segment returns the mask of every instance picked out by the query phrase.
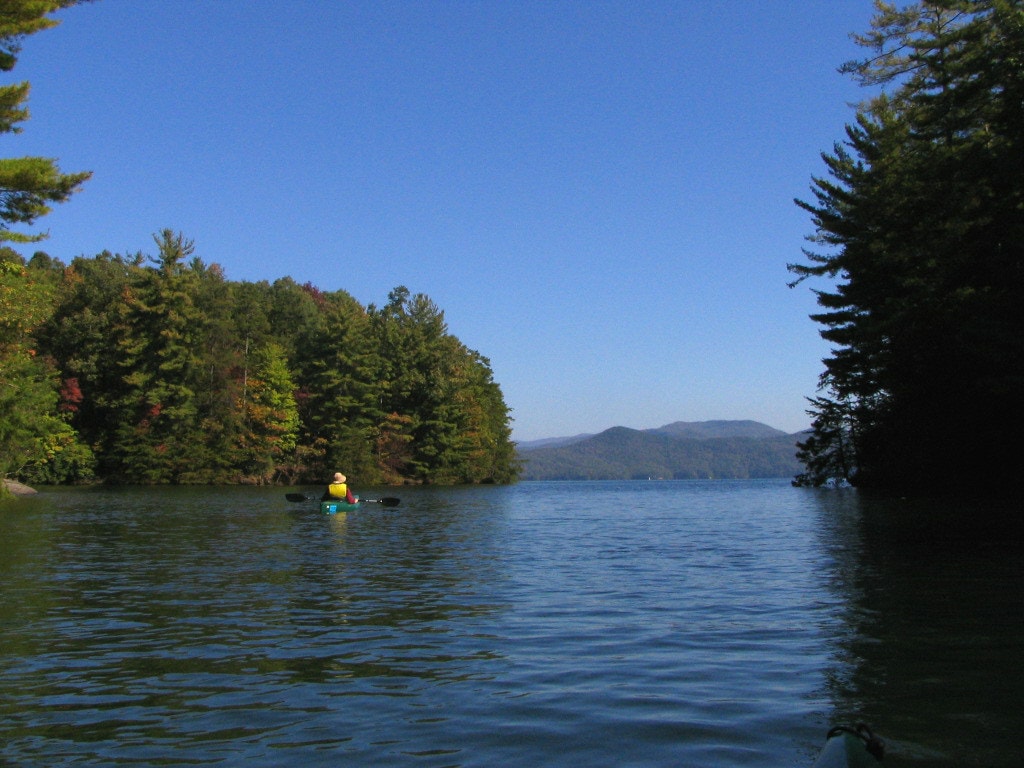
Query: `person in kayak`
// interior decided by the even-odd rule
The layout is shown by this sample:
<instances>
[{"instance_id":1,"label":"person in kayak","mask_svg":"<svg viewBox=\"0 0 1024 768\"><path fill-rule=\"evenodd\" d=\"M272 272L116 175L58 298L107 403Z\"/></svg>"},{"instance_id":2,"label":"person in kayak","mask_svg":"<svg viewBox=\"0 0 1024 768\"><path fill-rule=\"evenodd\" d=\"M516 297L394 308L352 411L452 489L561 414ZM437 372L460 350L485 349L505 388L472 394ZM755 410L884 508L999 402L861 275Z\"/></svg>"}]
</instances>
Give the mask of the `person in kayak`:
<instances>
[{"instance_id":1,"label":"person in kayak","mask_svg":"<svg viewBox=\"0 0 1024 768\"><path fill-rule=\"evenodd\" d=\"M339 472L334 474L332 481L320 500L344 500L350 504L356 504L357 500L348 486L346 476Z\"/></svg>"}]
</instances>

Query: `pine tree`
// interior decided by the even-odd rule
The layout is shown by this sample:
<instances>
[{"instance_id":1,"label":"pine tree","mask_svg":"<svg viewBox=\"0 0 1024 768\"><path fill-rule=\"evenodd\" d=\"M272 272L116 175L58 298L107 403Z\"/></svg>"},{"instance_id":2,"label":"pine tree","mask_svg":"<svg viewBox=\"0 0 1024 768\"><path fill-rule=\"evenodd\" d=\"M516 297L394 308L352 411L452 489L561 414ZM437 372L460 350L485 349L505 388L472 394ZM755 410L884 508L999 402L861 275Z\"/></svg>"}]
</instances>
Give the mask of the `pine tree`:
<instances>
[{"instance_id":1,"label":"pine tree","mask_svg":"<svg viewBox=\"0 0 1024 768\"><path fill-rule=\"evenodd\" d=\"M38 281L27 278L22 261L6 248L0 259L0 476L54 453L58 447L74 440L74 433L55 412L58 384L50 363L35 357L35 351L25 336L53 310L52 293L40 296ZM51 211L50 204L66 201L91 174L62 174L53 159L37 157L0 158L0 244L36 242L45 235L12 231L11 226L30 225ZM15 67L23 38L56 25L50 14L72 4L74 0L7 0L0 5L0 71L9 72ZM25 105L29 92L28 82L0 86L0 133L18 133L29 114Z\"/></svg>"},{"instance_id":2,"label":"pine tree","mask_svg":"<svg viewBox=\"0 0 1024 768\"><path fill-rule=\"evenodd\" d=\"M812 239L826 251L807 254L809 263L790 266L798 278L830 277L835 288L818 292L823 337L835 345L821 380L826 395L813 401L814 435L802 448L810 470L801 480L822 484L838 471L859 486L921 493L939 488L977 491L977 477L1008 478L1022 456L1015 425L1021 422L1024 369L1022 271L1024 239L1024 8L1013 0L934 0L900 8L879 1L871 32L859 39L873 54L844 68L864 83L888 89L862 106L845 142L824 158L831 178L814 179L815 203L798 203L812 214L817 233Z\"/></svg>"},{"instance_id":3,"label":"pine tree","mask_svg":"<svg viewBox=\"0 0 1024 768\"><path fill-rule=\"evenodd\" d=\"M201 440L194 445L191 454L198 468L182 477L183 482L228 482L237 479L242 459L236 450L243 430L244 415L239 405L244 385L245 347L236 327L234 287L225 277L222 268L216 264L208 266L195 256L189 264L187 271L191 279L197 323L193 336L197 361L197 375L194 386L198 429Z\"/></svg>"},{"instance_id":4,"label":"pine tree","mask_svg":"<svg viewBox=\"0 0 1024 768\"><path fill-rule=\"evenodd\" d=\"M118 340L118 359L124 390L117 405L114 441L109 456L116 464L118 477L127 481L153 483L179 482L196 467L191 454L194 446L202 444L197 417L196 383L201 373L200 359L197 354L197 333L201 320L195 306L195 276L186 269L185 262L194 252L194 244L180 235L165 229L155 240L159 250L154 269L143 270L138 281L129 288L119 309Z\"/></svg>"},{"instance_id":5,"label":"pine tree","mask_svg":"<svg viewBox=\"0 0 1024 768\"><path fill-rule=\"evenodd\" d=\"M508 424L508 411L486 359L449 334L443 311L424 294L413 295L402 285L392 291L383 309L369 308L379 349L383 411L392 414L377 438L388 454L380 458L393 470L400 466L403 474L420 482L440 484L513 481L517 472Z\"/></svg>"},{"instance_id":6,"label":"pine tree","mask_svg":"<svg viewBox=\"0 0 1024 768\"><path fill-rule=\"evenodd\" d=\"M321 478L340 470L364 482L378 479L379 473L373 455L373 432L381 418L379 406L379 386L375 375L379 367L376 360L366 310L345 291L326 293L309 284L303 288L317 310L317 314L298 335L294 366L301 395L300 411L308 471Z\"/></svg>"},{"instance_id":7,"label":"pine tree","mask_svg":"<svg viewBox=\"0 0 1024 768\"><path fill-rule=\"evenodd\" d=\"M9 229L15 225L30 225L51 211L50 204L65 202L92 174L88 172L66 174L61 172L55 160L41 157L21 157L17 158L0 158L0 242L30 243L43 239L45 234L29 234ZM0 71L8 72L15 68L23 37L55 26L58 22L49 16L55 11L76 4L77 0L5 0L0 5ZM19 124L29 117L25 106L29 93L29 83L22 83L0 86L0 133L17 133L21 131Z\"/></svg>"}]
</instances>

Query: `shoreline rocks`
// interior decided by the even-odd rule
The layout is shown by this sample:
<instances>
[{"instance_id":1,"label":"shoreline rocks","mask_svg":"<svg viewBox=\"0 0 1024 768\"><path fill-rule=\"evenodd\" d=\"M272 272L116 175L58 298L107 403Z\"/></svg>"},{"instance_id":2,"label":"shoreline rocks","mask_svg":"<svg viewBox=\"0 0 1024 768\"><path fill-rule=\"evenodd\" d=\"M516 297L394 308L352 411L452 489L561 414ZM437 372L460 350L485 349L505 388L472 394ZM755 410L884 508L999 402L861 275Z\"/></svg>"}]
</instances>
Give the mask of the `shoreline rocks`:
<instances>
[{"instance_id":1,"label":"shoreline rocks","mask_svg":"<svg viewBox=\"0 0 1024 768\"><path fill-rule=\"evenodd\" d=\"M3 481L4 485L10 493L16 496L27 496L37 494L36 490L30 487L15 481L4 479Z\"/></svg>"}]
</instances>

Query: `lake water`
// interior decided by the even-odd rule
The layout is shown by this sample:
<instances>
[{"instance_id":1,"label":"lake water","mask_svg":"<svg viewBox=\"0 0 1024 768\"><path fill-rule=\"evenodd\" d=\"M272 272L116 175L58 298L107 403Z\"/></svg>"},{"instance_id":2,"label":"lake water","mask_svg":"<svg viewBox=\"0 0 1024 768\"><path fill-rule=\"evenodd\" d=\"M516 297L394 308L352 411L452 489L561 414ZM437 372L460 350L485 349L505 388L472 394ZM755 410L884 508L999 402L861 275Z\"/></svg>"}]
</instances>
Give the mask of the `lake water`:
<instances>
[{"instance_id":1,"label":"lake water","mask_svg":"<svg viewBox=\"0 0 1024 768\"><path fill-rule=\"evenodd\" d=\"M314 504L287 503L283 488L60 489L0 505L0 766L752 766L809 766L832 724L866 720L888 742L887 766L1019 766L1024 616L1019 548L997 545L967 548L924 527L895 530L856 492L792 489L785 480L625 483L523 483L512 487L363 489L364 495L399 495L399 508L368 507L340 516L321 515Z\"/></svg>"}]
</instances>

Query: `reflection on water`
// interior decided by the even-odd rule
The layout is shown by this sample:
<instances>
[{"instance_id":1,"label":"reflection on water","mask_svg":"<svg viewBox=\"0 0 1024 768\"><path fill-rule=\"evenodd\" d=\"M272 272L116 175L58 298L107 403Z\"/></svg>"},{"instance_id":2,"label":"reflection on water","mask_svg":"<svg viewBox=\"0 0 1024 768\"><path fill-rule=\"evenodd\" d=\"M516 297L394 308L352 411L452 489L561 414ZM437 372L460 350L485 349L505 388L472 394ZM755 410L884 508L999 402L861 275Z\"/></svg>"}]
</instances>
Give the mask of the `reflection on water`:
<instances>
[{"instance_id":1,"label":"reflection on water","mask_svg":"<svg viewBox=\"0 0 1024 768\"><path fill-rule=\"evenodd\" d=\"M1019 752L1010 737L1021 683L1021 573L1006 550L937 546L892 525L889 510L850 493L793 489L783 482L705 482L664 483L527 483L509 488L402 489L403 505L325 517L313 505L289 504L280 489L206 488L60 490L0 506L0 765L426 765L749 766L808 765L829 724L866 719L890 742L889 766L1016 765Z\"/></svg>"},{"instance_id":2,"label":"reflection on water","mask_svg":"<svg viewBox=\"0 0 1024 768\"><path fill-rule=\"evenodd\" d=\"M1024 666L1018 656L1024 645L1024 571L1021 567L1020 542L1014 536L994 538L980 523L991 514L979 504L977 515L965 515L951 503L894 501L866 498L853 491L819 492L822 545L834 553L829 586L842 600L843 608L828 685L840 721L864 718L888 735L888 765L953 766L1019 766L1020 692L1024 686Z\"/></svg>"}]
</instances>

